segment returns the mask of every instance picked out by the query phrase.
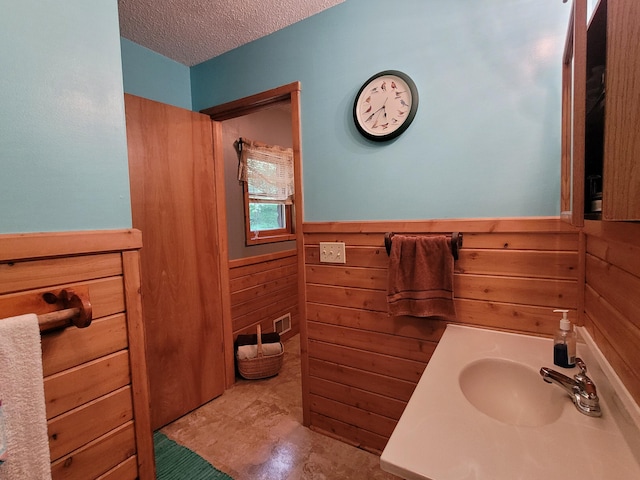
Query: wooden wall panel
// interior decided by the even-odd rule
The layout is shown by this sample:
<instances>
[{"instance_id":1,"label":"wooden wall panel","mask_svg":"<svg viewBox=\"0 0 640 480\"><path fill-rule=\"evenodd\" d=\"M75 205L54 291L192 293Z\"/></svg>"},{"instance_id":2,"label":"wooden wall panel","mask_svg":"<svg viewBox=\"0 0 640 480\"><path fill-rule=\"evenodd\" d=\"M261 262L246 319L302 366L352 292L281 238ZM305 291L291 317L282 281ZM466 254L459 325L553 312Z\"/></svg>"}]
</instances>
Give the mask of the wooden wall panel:
<instances>
[{"instance_id":1,"label":"wooden wall panel","mask_svg":"<svg viewBox=\"0 0 640 480\"><path fill-rule=\"evenodd\" d=\"M127 385L96 400L83 405L77 409L58 416L48 424L51 460L54 461L113 429L132 419L131 387Z\"/></svg>"},{"instance_id":2,"label":"wooden wall panel","mask_svg":"<svg viewBox=\"0 0 640 480\"><path fill-rule=\"evenodd\" d=\"M373 372L369 372L362 369L330 361L324 361L317 358L309 358L309 372L310 376L320 379L336 382L342 385L355 387L367 392L382 395L390 399L394 399L407 403L415 387L413 382ZM309 390L314 391L313 383ZM317 394L321 393L315 389Z\"/></svg>"},{"instance_id":3,"label":"wooden wall panel","mask_svg":"<svg viewBox=\"0 0 640 480\"><path fill-rule=\"evenodd\" d=\"M352 406L323 396L312 395L311 394L311 401L312 410L317 413L336 420L353 425L359 428L387 438L390 437L397 422L387 417L373 413L370 411Z\"/></svg>"},{"instance_id":4,"label":"wooden wall panel","mask_svg":"<svg viewBox=\"0 0 640 480\"><path fill-rule=\"evenodd\" d=\"M389 355L374 353L368 350L361 350L353 348L314 340L310 335L309 347L310 355L313 351L313 358L330 362L335 362L340 365L349 366L357 369L390 377L417 383L426 365L427 361L421 362L413 360L401 358L393 358ZM426 353L424 357L428 359Z\"/></svg>"},{"instance_id":5,"label":"wooden wall panel","mask_svg":"<svg viewBox=\"0 0 640 480\"><path fill-rule=\"evenodd\" d=\"M140 296L138 249L142 246L138 230L95 232L68 232L44 234L0 235L0 318L29 313L43 314L65 308L61 301L49 305L44 299L44 293L59 294L60 290L70 288L87 297L92 305L93 321L88 328L79 329L73 326L43 333L41 338L44 389L53 479L80 479L107 478L152 480L155 476L155 469L149 407L148 386Z\"/></svg>"},{"instance_id":6,"label":"wooden wall panel","mask_svg":"<svg viewBox=\"0 0 640 480\"><path fill-rule=\"evenodd\" d=\"M229 261L229 274L232 326L234 340L238 334L255 333L257 325L260 324L263 332L273 332L273 321L286 313L291 313L291 331L284 334L282 338L285 339L299 332L298 269L298 260L296 250L282 252Z\"/></svg>"},{"instance_id":7,"label":"wooden wall panel","mask_svg":"<svg viewBox=\"0 0 640 480\"><path fill-rule=\"evenodd\" d=\"M135 455L136 448L134 422L128 422L96 439L70 454L52 462L52 479L77 480L84 480L94 478L111 469L113 465L118 465Z\"/></svg>"},{"instance_id":8,"label":"wooden wall panel","mask_svg":"<svg viewBox=\"0 0 640 480\"><path fill-rule=\"evenodd\" d=\"M44 378L46 412L48 420L52 418L111 392L130 383L128 351L124 350L118 352L81 365L75 368Z\"/></svg>"},{"instance_id":9,"label":"wooden wall panel","mask_svg":"<svg viewBox=\"0 0 640 480\"><path fill-rule=\"evenodd\" d=\"M388 436L376 434L367 429L359 428L355 426L350 422L342 422L334 418L325 416L313 411L311 412L311 424L310 428L328 435L333 436L352 445L377 453L382 451L388 440Z\"/></svg>"},{"instance_id":10,"label":"wooden wall panel","mask_svg":"<svg viewBox=\"0 0 640 480\"><path fill-rule=\"evenodd\" d=\"M391 356L413 360L424 363L425 354L430 357L434 349L434 342L421 340L417 338L403 337L395 335L363 330L356 328L347 328L334 325L309 321L308 332L309 338L319 339L330 344L350 347L375 353L380 353Z\"/></svg>"},{"instance_id":11,"label":"wooden wall panel","mask_svg":"<svg viewBox=\"0 0 640 480\"><path fill-rule=\"evenodd\" d=\"M126 325L126 318L124 314L118 314L92 321L91 328L79 329L70 329L64 335L56 332L43 336L41 342L43 354L43 373L45 377L76 366L81 364L116 352L125 349L128 345Z\"/></svg>"},{"instance_id":12,"label":"wooden wall panel","mask_svg":"<svg viewBox=\"0 0 640 480\"><path fill-rule=\"evenodd\" d=\"M368 310L338 307L334 305L326 305L310 302L307 306L307 320L313 321L377 332L390 334L400 337L415 338L437 342L444 332L446 322L425 322L421 318L404 316L398 317L391 317L385 312L376 312Z\"/></svg>"},{"instance_id":13,"label":"wooden wall panel","mask_svg":"<svg viewBox=\"0 0 640 480\"><path fill-rule=\"evenodd\" d=\"M311 394L315 394L319 396L327 396L340 402L372 412L393 419L398 418L402 413L406 405L406 402L375 393L348 385L323 379L324 378L317 378L311 388Z\"/></svg>"},{"instance_id":14,"label":"wooden wall panel","mask_svg":"<svg viewBox=\"0 0 640 480\"><path fill-rule=\"evenodd\" d=\"M91 298L93 319L124 312L125 308L124 295L124 290L121 276L117 276L85 282L74 282L62 285L55 283L50 287L27 290L0 296L0 310L4 316L12 316L30 312L40 314L52 312L63 308L61 302L50 304L43 301L43 294L50 293L58 295L63 288L70 288L79 293Z\"/></svg>"},{"instance_id":15,"label":"wooden wall panel","mask_svg":"<svg viewBox=\"0 0 640 480\"><path fill-rule=\"evenodd\" d=\"M83 280L107 277L122 274L121 254L117 253L93 255L30 261L22 261L0 264L0 294L58 284L75 282Z\"/></svg>"},{"instance_id":16,"label":"wooden wall panel","mask_svg":"<svg viewBox=\"0 0 640 480\"><path fill-rule=\"evenodd\" d=\"M134 457L130 457L115 467L104 474L97 478L97 480L135 480L137 477L137 468L135 455Z\"/></svg>"},{"instance_id":17,"label":"wooden wall panel","mask_svg":"<svg viewBox=\"0 0 640 480\"><path fill-rule=\"evenodd\" d=\"M593 222L585 221L586 246L585 325L637 403L640 403L640 327L640 240L640 224L609 222Z\"/></svg>"},{"instance_id":18,"label":"wooden wall panel","mask_svg":"<svg viewBox=\"0 0 640 480\"><path fill-rule=\"evenodd\" d=\"M465 248L461 253L457 265L458 271L462 273L488 275L511 275L526 276L530 278L552 278L573 280L577 279L577 252L526 250L469 249Z\"/></svg>"},{"instance_id":19,"label":"wooden wall panel","mask_svg":"<svg viewBox=\"0 0 640 480\"><path fill-rule=\"evenodd\" d=\"M463 232L464 240L459 260L455 263L454 288L458 323L539 335L551 335L557 327L558 315L551 312L555 308L568 308L572 319L576 320L580 302L579 232L556 219L501 219L419 222L380 222L304 224L306 323L303 354L303 405L311 427L373 451L381 451L446 327L446 321L403 316L389 317L386 300L388 256L384 247L384 233L429 234ZM346 242L346 264L319 264L319 245L321 241Z\"/></svg>"}]
</instances>

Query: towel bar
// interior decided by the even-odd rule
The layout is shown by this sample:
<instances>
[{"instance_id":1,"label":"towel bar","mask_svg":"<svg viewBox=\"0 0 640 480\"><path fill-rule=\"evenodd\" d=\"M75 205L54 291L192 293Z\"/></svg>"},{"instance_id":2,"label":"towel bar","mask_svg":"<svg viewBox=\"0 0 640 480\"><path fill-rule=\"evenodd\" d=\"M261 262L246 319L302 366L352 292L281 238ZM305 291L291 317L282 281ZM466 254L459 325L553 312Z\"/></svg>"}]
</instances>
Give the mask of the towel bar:
<instances>
[{"instance_id":1,"label":"towel bar","mask_svg":"<svg viewBox=\"0 0 640 480\"><path fill-rule=\"evenodd\" d=\"M48 303L56 303L61 300L65 309L44 314L38 315L38 322L41 333L51 330L73 325L79 328L84 328L90 326L92 319L92 306L89 299L71 289L65 289L61 291L59 297L52 293L45 293L42 298Z\"/></svg>"},{"instance_id":2,"label":"towel bar","mask_svg":"<svg viewBox=\"0 0 640 480\"><path fill-rule=\"evenodd\" d=\"M459 256L459 251L462 247L463 238L463 234L459 232L453 232L450 237L450 244L452 255L454 260L458 260ZM384 238L387 255L390 255L391 252L392 238L395 234L392 232L386 232Z\"/></svg>"}]
</instances>

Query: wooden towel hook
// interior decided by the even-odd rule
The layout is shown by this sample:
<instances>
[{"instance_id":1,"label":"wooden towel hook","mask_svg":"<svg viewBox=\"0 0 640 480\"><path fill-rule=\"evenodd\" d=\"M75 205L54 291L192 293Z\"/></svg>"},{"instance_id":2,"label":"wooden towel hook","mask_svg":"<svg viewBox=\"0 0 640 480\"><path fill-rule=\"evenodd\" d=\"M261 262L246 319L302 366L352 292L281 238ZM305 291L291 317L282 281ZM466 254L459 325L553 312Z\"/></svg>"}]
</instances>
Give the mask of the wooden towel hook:
<instances>
[{"instance_id":1,"label":"wooden towel hook","mask_svg":"<svg viewBox=\"0 0 640 480\"><path fill-rule=\"evenodd\" d=\"M61 302L65 309L37 316L41 332L73 325L79 328L84 328L90 326L92 319L92 306L89 300L85 295L77 293L72 289L69 288L61 290L58 296L50 292L44 294L43 299L48 303L54 303Z\"/></svg>"}]
</instances>

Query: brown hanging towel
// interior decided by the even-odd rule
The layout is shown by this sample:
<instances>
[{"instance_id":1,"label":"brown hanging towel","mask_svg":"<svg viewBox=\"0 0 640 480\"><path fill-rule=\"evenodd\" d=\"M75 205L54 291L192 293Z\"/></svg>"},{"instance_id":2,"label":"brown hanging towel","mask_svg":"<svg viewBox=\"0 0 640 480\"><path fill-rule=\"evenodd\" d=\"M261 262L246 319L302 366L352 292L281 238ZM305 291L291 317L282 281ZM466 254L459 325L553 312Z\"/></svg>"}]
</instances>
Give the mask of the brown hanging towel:
<instances>
[{"instance_id":1,"label":"brown hanging towel","mask_svg":"<svg viewBox=\"0 0 640 480\"><path fill-rule=\"evenodd\" d=\"M446 236L414 236L394 235L391 249L388 273L388 283L387 300L389 313L394 316L405 315L420 317L440 317L451 320L455 319L455 308L453 298L453 278L454 262L451 252L449 240Z\"/></svg>"}]
</instances>

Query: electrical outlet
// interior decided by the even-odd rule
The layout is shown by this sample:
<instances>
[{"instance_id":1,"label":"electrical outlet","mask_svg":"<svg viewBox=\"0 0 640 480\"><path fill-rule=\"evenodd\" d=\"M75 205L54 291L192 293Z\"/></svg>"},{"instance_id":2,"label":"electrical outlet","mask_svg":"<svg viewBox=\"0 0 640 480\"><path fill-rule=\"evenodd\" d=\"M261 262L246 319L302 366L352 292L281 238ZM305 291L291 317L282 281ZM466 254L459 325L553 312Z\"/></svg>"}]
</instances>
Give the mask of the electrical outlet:
<instances>
[{"instance_id":1,"label":"electrical outlet","mask_svg":"<svg viewBox=\"0 0 640 480\"><path fill-rule=\"evenodd\" d=\"M345 246L345 242L320 242L320 263L346 263Z\"/></svg>"}]
</instances>

